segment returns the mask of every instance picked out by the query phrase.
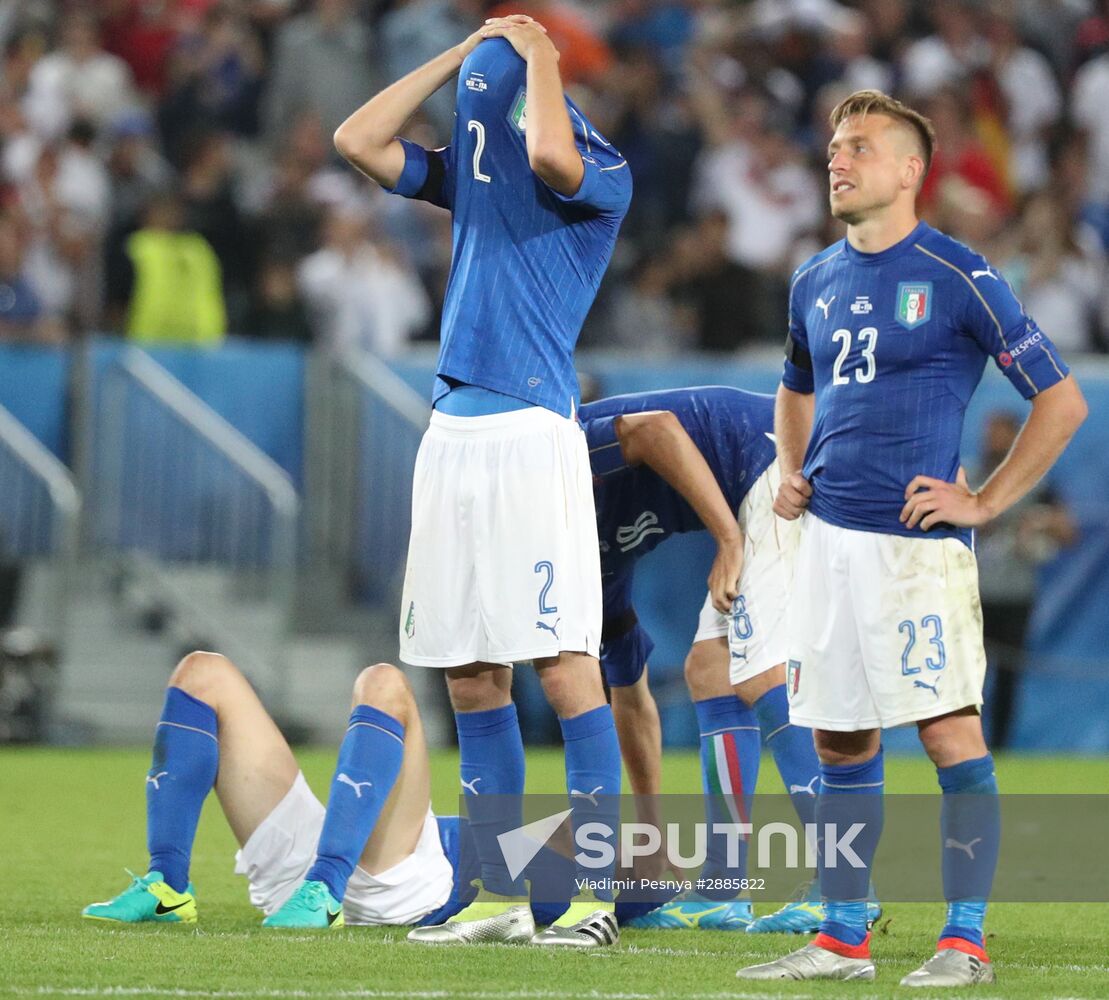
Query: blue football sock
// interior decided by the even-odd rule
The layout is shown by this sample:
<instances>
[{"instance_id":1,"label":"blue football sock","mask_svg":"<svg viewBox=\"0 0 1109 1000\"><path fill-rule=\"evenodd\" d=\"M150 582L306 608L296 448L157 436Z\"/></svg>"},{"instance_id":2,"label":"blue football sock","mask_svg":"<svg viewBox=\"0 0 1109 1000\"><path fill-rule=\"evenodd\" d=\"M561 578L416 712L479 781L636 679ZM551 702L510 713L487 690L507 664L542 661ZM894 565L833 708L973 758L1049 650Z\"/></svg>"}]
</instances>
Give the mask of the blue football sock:
<instances>
[{"instance_id":1,"label":"blue football sock","mask_svg":"<svg viewBox=\"0 0 1109 1000\"><path fill-rule=\"evenodd\" d=\"M819 791L820 767L810 728L790 724L786 687L784 683L766 692L757 700L753 708L758 717L764 743L772 753L779 772L803 827L815 822L817 796Z\"/></svg>"},{"instance_id":2,"label":"blue football sock","mask_svg":"<svg viewBox=\"0 0 1109 1000\"><path fill-rule=\"evenodd\" d=\"M823 897L828 901L827 915L820 928L822 933L848 945L860 945L865 941L867 932L866 904L874 855L880 837L883 818L884 756L881 748L872 759L857 765L821 765L821 790L817 803L818 835L821 839L818 870ZM852 824L864 823L862 831L852 837L848 837ZM852 851L862 863L862 868L855 866L848 850ZM834 844L843 844L843 849L835 849Z\"/></svg>"},{"instance_id":3,"label":"blue football sock","mask_svg":"<svg viewBox=\"0 0 1109 1000\"><path fill-rule=\"evenodd\" d=\"M352 712L347 730L340 747L315 861L304 878L326 883L333 897L340 902L344 897L347 884L399 774L403 758L405 725L383 711L367 705L359 705Z\"/></svg>"},{"instance_id":4,"label":"blue football sock","mask_svg":"<svg viewBox=\"0 0 1109 1000\"><path fill-rule=\"evenodd\" d=\"M621 781L621 760L619 743L610 706L606 704L569 719L559 719L564 742L566 778L572 812L571 821L574 832L583 824L589 822L604 823L614 832L611 838L603 838L615 851L619 824L619 800ZM578 878L596 882L611 881L615 872L615 863L604 869L579 867ZM603 887L596 892L598 898L612 901L611 886Z\"/></svg>"},{"instance_id":5,"label":"blue football sock","mask_svg":"<svg viewBox=\"0 0 1109 1000\"><path fill-rule=\"evenodd\" d=\"M733 694L694 702L700 734L700 756L708 826L706 861L701 873L702 884L698 891L704 897L715 900L734 899L739 890L727 885L743 877L746 869L747 837L741 840L738 862L729 866L727 856L728 836L713 832L715 824L751 823L751 809L761 756L760 731L755 713ZM713 885L713 881L723 881L724 885Z\"/></svg>"},{"instance_id":6,"label":"blue football sock","mask_svg":"<svg viewBox=\"0 0 1109 1000\"><path fill-rule=\"evenodd\" d=\"M167 690L162 714L155 733L151 768L146 779L147 815L147 843L150 856L149 871L160 871L170 887L182 893L188 886L191 851L203 802L215 782L219 763L218 725L216 712L212 707L178 688L170 686Z\"/></svg>"},{"instance_id":7,"label":"blue football sock","mask_svg":"<svg viewBox=\"0 0 1109 1000\"><path fill-rule=\"evenodd\" d=\"M526 895L526 886L522 877L510 878L498 841L497 836L522 824L522 799L525 781L525 758L516 707L511 703L500 708L484 711L455 713L461 761L461 779L467 806L468 821L480 866L482 884L487 890L505 895Z\"/></svg>"},{"instance_id":8,"label":"blue football sock","mask_svg":"<svg viewBox=\"0 0 1109 1000\"><path fill-rule=\"evenodd\" d=\"M948 905L946 923L939 938L961 938L980 948L984 945L983 927L987 900L990 894L1000 846L1000 806L993 757L988 755L948 767L937 767L937 773L943 796L941 823L943 886Z\"/></svg>"}]
</instances>

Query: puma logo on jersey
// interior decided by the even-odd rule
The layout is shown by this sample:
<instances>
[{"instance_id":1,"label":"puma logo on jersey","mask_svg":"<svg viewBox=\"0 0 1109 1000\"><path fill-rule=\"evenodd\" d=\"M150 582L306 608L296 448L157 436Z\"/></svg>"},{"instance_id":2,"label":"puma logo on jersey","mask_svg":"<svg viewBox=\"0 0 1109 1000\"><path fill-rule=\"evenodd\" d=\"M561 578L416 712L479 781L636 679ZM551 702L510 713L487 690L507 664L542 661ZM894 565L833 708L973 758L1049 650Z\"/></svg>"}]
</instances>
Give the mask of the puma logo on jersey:
<instances>
[{"instance_id":1,"label":"puma logo on jersey","mask_svg":"<svg viewBox=\"0 0 1109 1000\"><path fill-rule=\"evenodd\" d=\"M983 839L978 837L966 844L961 843L955 839L949 837L945 839L944 849L956 849L964 851L972 861L976 859L972 848Z\"/></svg>"},{"instance_id":2,"label":"puma logo on jersey","mask_svg":"<svg viewBox=\"0 0 1109 1000\"><path fill-rule=\"evenodd\" d=\"M146 776L145 782L154 785L155 790L160 790L159 780L163 777L168 775L169 771L163 771L151 776Z\"/></svg>"},{"instance_id":3,"label":"puma logo on jersey","mask_svg":"<svg viewBox=\"0 0 1109 1000\"><path fill-rule=\"evenodd\" d=\"M989 268L984 269L972 270L971 274L972 280L984 276L988 277L996 281L999 280L998 275Z\"/></svg>"},{"instance_id":4,"label":"puma logo on jersey","mask_svg":"<svg viewBox=\"0 0 1109 1000\"><path fill-rule=\"evenodd\" d=\"M801 785L791 784L789 787L789 794L807 794L816 798L817 793L814 787L815 783L819 780L820 775L818 774L813 776L807 785Z\"/></svg>"},{"instance_id":5,"label":"puma logo on jersey","mask_svg":"<svg viewBox=\"0 0 1109 1000\"><path fill-rule=\"evenodd\" d=\"M476 784L483 779L479 776L468 782L460 778L461 786L473 795L480 794L476 788Z\"/></svg>"},{"instance_id":6,"label":"puma logo on jersey","mask_svg":"<svg viewBox=\"0 0 1109 1000\"><path fill-rule=\"evenodd\" d=\"M603 786L596 786L591 792L587 793L575 789L571 789L570 796L572 798L576 797L586 799L591 802L592 806L597 806L596 795L603 790Z\"/></svg>"},{"instance_id":7,"label":"puma logo on jersey","mask_svg":"<svg viewBox=\"0 0 1109 1000\"><path fill-rule=\"evenodd\" d=\"M834 295L826 302L824 302L823 298L819 296L816 301L815 306L823 311L824 317L827 321L829 317L829 310L831 305L835 300L838 297Z\"/></svg>"},{"instance_id":8,"label":"puma logo on jersey","mask_svg":"<svg viewBox=\"0 0 1109 1000\"><path fill-rule=\"evenodd\" d=\"M340 773L337 778L338 782L348 785L354 789L356 797L360 799L362 795L361 790L362 786L368 788L372 787L372 782L368 781L362 782L357 782L344 773Z\"/></svg>"},{"instance_id":9,"label":"puma logo on jersey","mask_svg":"<svg viewBox=\"0 0 1109 1000\"><path fill-rule=\"evenodd\" d=\"M616 539L621 552L626 552L638 546L651 534L664 534L663 529L658 526L658 516L652 511L643 511L633 524L619 527L616 534Z\"/></svg>"}]
</instances>

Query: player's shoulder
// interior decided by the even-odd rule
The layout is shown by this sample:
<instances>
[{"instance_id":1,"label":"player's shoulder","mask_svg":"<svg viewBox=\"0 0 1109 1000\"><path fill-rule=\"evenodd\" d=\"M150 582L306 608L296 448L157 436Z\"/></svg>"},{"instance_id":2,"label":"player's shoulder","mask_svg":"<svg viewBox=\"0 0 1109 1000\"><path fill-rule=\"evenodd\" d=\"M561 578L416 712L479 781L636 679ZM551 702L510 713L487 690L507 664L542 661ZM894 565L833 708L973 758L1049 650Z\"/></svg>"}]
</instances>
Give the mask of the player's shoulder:
<instances>
[{"instance_id":1,"label":"player's shoulder","mask_svg":"<svg viewBox=\"0 0 1109 1000\"><path fill-rule=\"evenodd\" d=\"M965 301L991 319L1006 322L1023 312L1022 308L1006 278L984 255L949 235L926 226L915 246L929 258L935 276L949 279L949 285L965 296Z\"/></svg>"},{"instance_id":2,"label":"player's shoulder","mask_svg":"<svg viewBox=\"0 0 1109 1000\"><path fill-rule=\"evenodd\" d=\"M629 184L631 176L625 157L613 143L601 133L574 101L567 96L566 102L577 146L583 155L589 158L603 169L617 173L622 180L625 175Z\"/></svg>"},{"instance_id":3,"label":"player's shoulder","mask_svg":"<svg viewBox=\"0 0 1109 1000\"><path fill-rule=\"evenodd\" d=\"M984 256L953 237L928 225L922 225L920 235L914 242L915 248L933 260L935 266L959 273L969 282L985 276L984 272L989 271L995 275L995 271Z\"/></svg>"},{"instance_id":4,"label":"player's shoulder","mask_svg":"<svg viewBox=\"0 0 1109 1000\"><path fill-rule=\"evenodd\" d=\"M841 239L812 256L799 265L793 273L790 280L791 292L797 293L801 291L802 284L816 272L821 270L830 265L834 266L837 261L844 259L844 250L845 240Z\"/></svg>"}]
</instances>

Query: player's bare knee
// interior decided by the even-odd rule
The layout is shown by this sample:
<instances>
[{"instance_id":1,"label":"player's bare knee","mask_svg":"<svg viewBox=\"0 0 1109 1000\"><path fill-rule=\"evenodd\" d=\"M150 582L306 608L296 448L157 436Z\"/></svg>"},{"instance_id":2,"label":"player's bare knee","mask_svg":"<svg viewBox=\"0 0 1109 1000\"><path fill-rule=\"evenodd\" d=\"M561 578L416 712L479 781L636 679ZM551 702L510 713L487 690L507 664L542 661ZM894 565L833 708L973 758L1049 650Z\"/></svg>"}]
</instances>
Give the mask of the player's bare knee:
<instances>
[{"instance_id":1,"label":"player's bare knee","mask_svg":"<svg viewBox=\"0 0 1109 1000\"><path fill-rule=\"evenodd\" d=\"M980 716L972 706L952 714L923 722L918 725L919 738L928 756L937 767L948 767L985 756L988 751L982 731Z\"/></svg>"},{"instance_id":2,"label":"player's bare knee","mask_svg":"<svg viewBox=\"0 0 1109 1000\"><path fill-rule=\"evenodd\" d=\"M398 719L408 715L414 699L409 681L402 671L393 664L382 662L365 668L360 673L354 684L353 697L353 705L367 705L377 708Z\"/></svg>"},{"instance_id":3,"label":"player's bare knee","mask_svg":"<svg viewBox=\"0 0 1109 1000\"><path fill-rule=\"evenodd\" d=\"M816 729L814 733L814 744L821 763L828 766L849 766L865 763L876 755L880 746L879 732L872 730L852 732L839 732Z\"/></svg>"},{"instance_id":4,"label":"player's bare knee","mask_svg":"<svg viewBox=\"0 0 1109 1000\"><path fill-rule=\"evenodd\" d=\"M502 707L510 703L511 699L510 684L511 676L507 677L509 684L502 684L499 676L488 671L477 673L460 673L448 672L447 679L449 696L453 710L459 712L485 711ZM503 673L510 673L505 668Z\"/></svg>"},{"instance_id":5,"label":"player's bare knee","mask_svg":"<svg viewBox=\"0 0 1109 1000\"><path fill-rule=\"evenodd\" d=\"M215 704L221 692L227 689L229 685L241 679L241 674L231 661L221 654L197 650L188 654L177 664L168 682L168 686L176 687L209 704Z\"/></svg>"}]
</instances>

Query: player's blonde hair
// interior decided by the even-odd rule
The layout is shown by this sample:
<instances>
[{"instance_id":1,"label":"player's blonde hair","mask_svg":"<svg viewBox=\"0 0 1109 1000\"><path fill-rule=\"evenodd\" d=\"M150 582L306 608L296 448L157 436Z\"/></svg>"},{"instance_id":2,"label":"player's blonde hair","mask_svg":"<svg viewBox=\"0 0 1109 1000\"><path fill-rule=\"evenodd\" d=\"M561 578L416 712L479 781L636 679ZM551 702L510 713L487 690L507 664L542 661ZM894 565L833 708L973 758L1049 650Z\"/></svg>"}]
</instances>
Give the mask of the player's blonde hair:
<instances>
[{"instance_id":1,"label":"player's blonde hair","mask_svg":"<svg viewBox=\"0 0 1109 1000\"><path fill-rule=\"evenodd\" d=\"M881 114L892 118L911 129L916 136L920 147L924 164L923 178L930 168L936 143L934 128L930 120L925 116L894 98L880 91L869 89L854 92L837 104L830 114L829 121L832 128L836 129L847 119L854 116L864 117L868 114Z\"/></svg>"}]
</instances>

